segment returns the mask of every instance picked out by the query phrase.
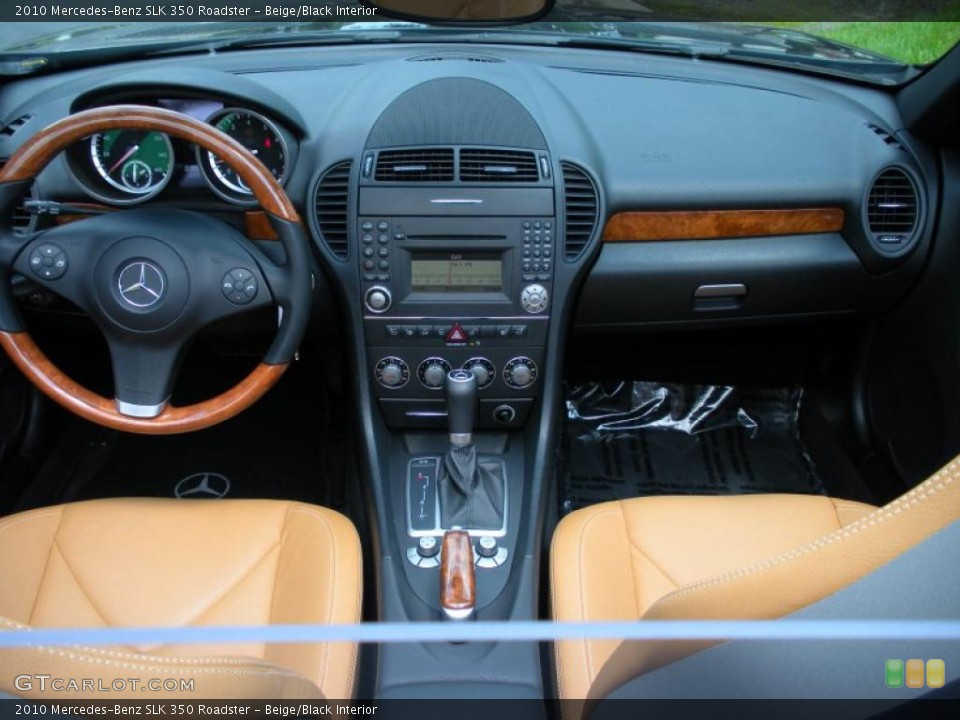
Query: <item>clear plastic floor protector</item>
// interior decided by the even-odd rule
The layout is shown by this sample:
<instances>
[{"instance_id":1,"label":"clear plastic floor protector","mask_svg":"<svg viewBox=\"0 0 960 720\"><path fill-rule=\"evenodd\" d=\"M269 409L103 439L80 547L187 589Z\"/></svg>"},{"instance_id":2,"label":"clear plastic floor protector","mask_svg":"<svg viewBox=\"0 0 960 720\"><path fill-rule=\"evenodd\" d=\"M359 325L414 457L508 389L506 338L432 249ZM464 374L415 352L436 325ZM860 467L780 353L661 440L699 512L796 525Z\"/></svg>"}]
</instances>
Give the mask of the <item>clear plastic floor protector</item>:
<instances>
[{"instance_id":1,"label":"clear plastic floor protector","mask_svg":"<svg viewBox=\"0 0 960 720\"><path fill-rule=\"evenodd\" d=\"M799 435L798 420L803 391L801 387L752 389L727 386L662 384L651 382L630 381L618 383L587 383L568 391L561 463L561 511L565 513L598 502L650 495L688 494L703 495L755 493L795 493L822 494L824 489Z\"/></svg>"}]
</instances>

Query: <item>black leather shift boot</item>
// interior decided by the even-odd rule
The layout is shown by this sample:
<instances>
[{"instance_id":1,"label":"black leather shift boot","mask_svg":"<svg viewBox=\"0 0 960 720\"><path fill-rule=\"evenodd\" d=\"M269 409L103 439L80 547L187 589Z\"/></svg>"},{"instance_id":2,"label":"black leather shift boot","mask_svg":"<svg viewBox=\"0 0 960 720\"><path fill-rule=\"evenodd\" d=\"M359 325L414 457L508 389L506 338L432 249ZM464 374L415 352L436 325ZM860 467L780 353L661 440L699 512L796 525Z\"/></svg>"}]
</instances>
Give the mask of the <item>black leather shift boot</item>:
<instances>
[{"instance_id":1,"label":"black leather shift boot","mask_svg":"<svg viewBox=\"0 0 960 720\"><path fill-rule=\"evenodd\" d=\"M451 446L444 458L439 472L438 489L440 494L441 524L445 530L456 526L470 530L498 530L503 526L504 494L503 465L497 461L478 462L475 446L471 444L461 447Z\"/></svg>"}]
</instances>

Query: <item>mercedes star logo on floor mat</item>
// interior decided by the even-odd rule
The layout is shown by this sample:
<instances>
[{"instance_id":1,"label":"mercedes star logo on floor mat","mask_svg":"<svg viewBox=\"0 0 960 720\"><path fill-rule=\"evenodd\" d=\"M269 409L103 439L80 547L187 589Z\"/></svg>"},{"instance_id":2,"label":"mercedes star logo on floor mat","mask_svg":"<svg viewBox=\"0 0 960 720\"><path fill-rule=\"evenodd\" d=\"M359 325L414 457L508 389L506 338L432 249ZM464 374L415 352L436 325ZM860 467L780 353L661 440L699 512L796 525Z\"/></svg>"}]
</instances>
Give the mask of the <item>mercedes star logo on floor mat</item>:
<instances>
[{"instance_id":1,"label":"mercedes star logo on floor mat","mask_svg":"<svg viewBox=\"0 0 960 720\"><path fill-rule=\"evenodd\" d=\"M175 487L174 494L176 498L213 498L217 499L225 497L229 493L231 486L230 481L222 474L210 472L201 472L186 477L180 480Z\"/></svg>"}]
</instances>

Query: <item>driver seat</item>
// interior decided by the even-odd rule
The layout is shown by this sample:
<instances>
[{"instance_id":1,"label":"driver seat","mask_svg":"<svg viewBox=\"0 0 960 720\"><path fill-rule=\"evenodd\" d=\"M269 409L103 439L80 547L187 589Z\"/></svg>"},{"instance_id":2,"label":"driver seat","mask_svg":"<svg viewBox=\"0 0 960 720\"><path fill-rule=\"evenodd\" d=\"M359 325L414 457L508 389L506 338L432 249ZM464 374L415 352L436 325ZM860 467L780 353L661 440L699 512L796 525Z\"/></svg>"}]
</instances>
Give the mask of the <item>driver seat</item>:
<instances>
[{"instance_id":1,"label":"driver seat","mask_svg":"<svg viewBox=\"0 0 960 720\"><path fill-rule=\"evenodd\" d=\"M293 502L262 500L104 499L43 508L0 519L0 631L21 628L243 626L275 624L356 624L361 618L362 577L360 543L350 520L330 509ZM148 697L348 699L354 694L357 659L356 643L311 643L271 644L248 642L199 645L182 644L97 647L21 647L0 649L0 691L23 697L105 698L97 686L111 688L109 698L145 697L143 688L131 686L130 679L159 681L159 691L150 691ZM59 690L35 679L38 674L61 680ZM193 681L192 691L183 689L179 680ZM66 684L75 678L76 689ZM94 679L85 686L79 679Z\"/></svg>"}]
</instances>

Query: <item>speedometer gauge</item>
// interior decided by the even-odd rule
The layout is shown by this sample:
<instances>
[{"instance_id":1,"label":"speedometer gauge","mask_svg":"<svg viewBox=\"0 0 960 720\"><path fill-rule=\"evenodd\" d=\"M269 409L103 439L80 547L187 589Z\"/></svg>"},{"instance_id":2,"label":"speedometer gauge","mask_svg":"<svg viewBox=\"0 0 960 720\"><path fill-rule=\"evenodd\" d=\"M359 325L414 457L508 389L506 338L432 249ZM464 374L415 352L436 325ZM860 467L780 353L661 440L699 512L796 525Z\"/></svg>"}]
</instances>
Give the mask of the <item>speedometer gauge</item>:
<instances>
[{"instance_id":1,"label":"speedometer gauge","mask_svg":"<svg viewBox=\"0 0 960 720\"><path fill-rule=\"evenodd\" d=\"M286 178L288 157L287 146L282 134L270 120L255 112L244 109L222 109L209 118L208 122L241 144L262 163L278 182L283 183ZM212 152L198 148L198 164L212 189L227 200L243 203L255 203L253 194L236 172Z\"/></svg>"},{"instance_id":2,"label":"speedometer gauge","mask_svg":"<svg viewBox=\"0 0 960 720\"><path fill-rule=\"evenodd\" d=\"M93 135L90 140L91 160L99 176L110 186L126 197L124 202L139 202L153 196L161 190L170 179L174 166L174 157L172 145L168 136L161 132L126 129L115 129Z\"/></svg>"}]
</instances>

